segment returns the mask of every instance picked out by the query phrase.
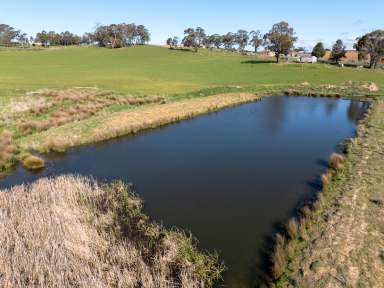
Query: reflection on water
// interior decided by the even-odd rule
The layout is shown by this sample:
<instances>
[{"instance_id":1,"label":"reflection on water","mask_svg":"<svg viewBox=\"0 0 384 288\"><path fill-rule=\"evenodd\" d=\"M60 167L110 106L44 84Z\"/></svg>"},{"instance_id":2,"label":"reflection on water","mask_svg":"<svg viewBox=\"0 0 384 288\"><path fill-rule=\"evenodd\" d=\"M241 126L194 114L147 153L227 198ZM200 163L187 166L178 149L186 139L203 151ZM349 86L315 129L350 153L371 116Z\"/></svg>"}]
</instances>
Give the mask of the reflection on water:
<instances>
[{"instance_id":1,"label":"reflection on water","mask_svg":"<svg viewBox=\"0 0 384 288\"><path fill-rule=\"evenodd\" d=\"M60 157L53 154L47 156L48 168L37 175L30 174L19 167L12 176L0 181L0 187L33 180L39 177L64 173L76 173L93 176L103 181L118 179L133 182L138 193L145 201L145 209L154 219L167 225L181 227L190 231L198 238L202 248L218 251L228 267L225 286L230 287L253 287L266 266L264 252L269 243L268 239L276 230L294 211L295 207L311 199L319 188L319 176L326 168L326 160L343 139L354 135L356 122L362 114L366 104L361 102L323 98L289 97L266 97L260 102L243 105L136 135L73 150Z\"/></svg>"}]
</instances>

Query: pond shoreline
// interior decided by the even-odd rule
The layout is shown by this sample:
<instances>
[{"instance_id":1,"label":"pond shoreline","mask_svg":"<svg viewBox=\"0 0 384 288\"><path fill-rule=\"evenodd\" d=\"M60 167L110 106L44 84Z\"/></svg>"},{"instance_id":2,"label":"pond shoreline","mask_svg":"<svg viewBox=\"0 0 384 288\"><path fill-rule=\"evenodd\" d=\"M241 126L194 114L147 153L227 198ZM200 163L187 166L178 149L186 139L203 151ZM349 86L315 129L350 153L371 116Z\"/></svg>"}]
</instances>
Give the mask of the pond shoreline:
<instances>
[{"instance_id":1,"label":"pond shoreline","mask_svg":"<svg viewBox=\"0 0 384 288\"><path fill-rule=\"evenodd\" d=\"M384 214L381 208L384 204L384 196L380 186L383 173L382 169L384 162L382 158L383 152L380 143L384 142L383 132L384 124L383 114L384 104L382 100L377 100L372 102L364 117L357 126L356 137L345 142L342 159L335 168L335 156L331 155L328 171L322 175L323 188L320 192L316 201L302 208L298 216L288 221L284 233L276 235L274 250L271 256L271 277L276 279L270 281L270 287L306 287L310 285L324 285L330 287L339 287L339 285L368 285L375 288L378 283L383 283L384 243L380 235L384 232L379 229ZM370 247L372 243L376 243L378 247ZM371 212L367 211L370 206ZM364 228L358 229L359 225Z\"/></svg>"},{"instance_id":2,"label":"pond shoreline","mask_svg":"<svg viewBox=\"0 0 384 288\"><path fill-rule=\"evenodd\" d=\"M61 127L54 128L33 137L22 144L26 150L32 149L43 152L56 151L62 152L70 148L107 140L145 130L154 128L184 120L197 116L242 104L261 100L263 93L249 93L241 92L201 97L163 104L159 104L142 107L129 111L124 111L110 115L109 121L98 127L87 137L81 139L75 135L64 134L60 135L65 129L61 131ZM302 87L302 89L289 89L284 92L279 92L268 94L272 95L306 96L319 97L326 97L348 99L356 100L357 97L363 101L369 100L364 96L342 96L337 92L308 92L309 87ZM192 103L197 103L196 106L191 105L180 114L169 114L155 120L139 119L136 125L131 125L131 120L136 118L138 114L147 109L155 109L156 113L165 112L168 105L173 105L175 111L182 107L185 102L187 106ZM48 137L62 137L57 146L53 142L47 143ZM277 287L286 287L284 286L278 286L286 280L286 273L277 280ZM358 132L365 129L363 125L359 125ZM298 239L294 238L290 243L293 243ZM118 129L113 128L119 124ZM36 137L40 139L36 143ZM348 158L347 156L346 167L348 163ZM134 116L131 118L132 112ZM298 233L297 237L301 237ZM333 182L338 180L331 180ZM292 244L286 244L291 246Z\"/></svg>"}]
</instances>

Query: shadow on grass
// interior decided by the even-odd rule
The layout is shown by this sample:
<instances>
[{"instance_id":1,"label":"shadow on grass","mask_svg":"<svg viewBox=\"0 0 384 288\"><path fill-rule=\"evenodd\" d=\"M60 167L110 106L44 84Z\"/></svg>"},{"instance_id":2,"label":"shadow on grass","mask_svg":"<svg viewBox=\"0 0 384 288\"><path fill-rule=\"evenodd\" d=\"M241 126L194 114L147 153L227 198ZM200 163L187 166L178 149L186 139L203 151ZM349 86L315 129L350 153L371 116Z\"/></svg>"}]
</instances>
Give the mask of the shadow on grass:
<instances>
[{"instance_id":1,"label":"shadow on grass","mask_svg":"<svg viewBox=\"0 0 384 288\"><path fill-rule=\"evenodd\" d=\"M196 53L198 51L192 50L194 49L184 48L169 48L169 50L173 51L188 52Z\"/></svg>"},{"instance_id":2,"label":"shadow on grass","mask_svg":"<svg viewBox=\"0 0 384 288\"><path fill-rule=\"evenodd\" d=\"M247 61L242 61L241 64L261 64L272 63L276 63L276 61L272 60L245 60Z\"/></svg>"}]
</instances>

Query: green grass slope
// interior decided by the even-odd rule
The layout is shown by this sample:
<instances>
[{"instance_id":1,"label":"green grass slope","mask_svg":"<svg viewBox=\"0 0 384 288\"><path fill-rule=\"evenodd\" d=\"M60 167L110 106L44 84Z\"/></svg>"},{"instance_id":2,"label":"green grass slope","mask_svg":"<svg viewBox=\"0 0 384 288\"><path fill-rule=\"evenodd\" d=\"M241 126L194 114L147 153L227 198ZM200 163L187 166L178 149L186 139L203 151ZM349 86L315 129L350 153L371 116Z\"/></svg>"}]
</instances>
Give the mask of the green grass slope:
<instances>
[{"instance_id":1,"label":"green grass slope","mask_svg":"<svg viewBox=\"0 0 384 288\"><path fill-rule=\"evenodd\" d=\"M112 50L94 47L90 48L86 47L54 48L39 50L16 50L8 49L0 50L0 95L15 95L42 88L64 88L80 86L89 86L112 90L123 93L168 95L182 93L214 87L232 86L256 86L260 84L275 85L298 84L306 81L312 84L337 84L348 80L357 81L372 81L384 86L384 72L350 68L341 68L329 65L317 64L278 64L259 61L254 57L222 52L213 52L203 49L196 53L187 51L171 50L162 47L150 46L144 46Z\"/></svg>"}]
</instances>

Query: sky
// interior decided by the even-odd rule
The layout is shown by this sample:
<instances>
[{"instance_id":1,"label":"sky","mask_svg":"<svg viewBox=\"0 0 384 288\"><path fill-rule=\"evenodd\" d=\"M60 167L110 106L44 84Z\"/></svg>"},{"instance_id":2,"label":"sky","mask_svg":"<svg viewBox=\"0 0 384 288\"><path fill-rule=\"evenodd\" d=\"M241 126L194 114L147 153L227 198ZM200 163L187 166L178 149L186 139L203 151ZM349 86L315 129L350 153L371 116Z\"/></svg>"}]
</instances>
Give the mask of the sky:
<instances>
[{"instance_id":1,"label":"sky","mask_svg":"<svg viewBox=\"0 0 384 288\"><path fill-rule=\"evenodd\" d=\"M350 49L356 37L375 29L384 29L384 0L370 0L358 1L352 0L294 1L218 0L195 0L191 1L179 0L74 0L0 0L0 23L8 24L33 36L38 32L42 30L61 32L67 30L81 35L85 32L93 31L97 24L130 23L143 24L151 31L151 44L164 44L167 38L171 36L182 37L184 28L201 26L205 29L207 34L235 32L239 29L252 30L259 30L263 33L267 32L273 24L282 21L286 21L294 28L299 39L295 47L303 46L310 49L319 41L323 41L326 47L330 47L337 39L342 39Z\"/></svg>"}]
</instances>

